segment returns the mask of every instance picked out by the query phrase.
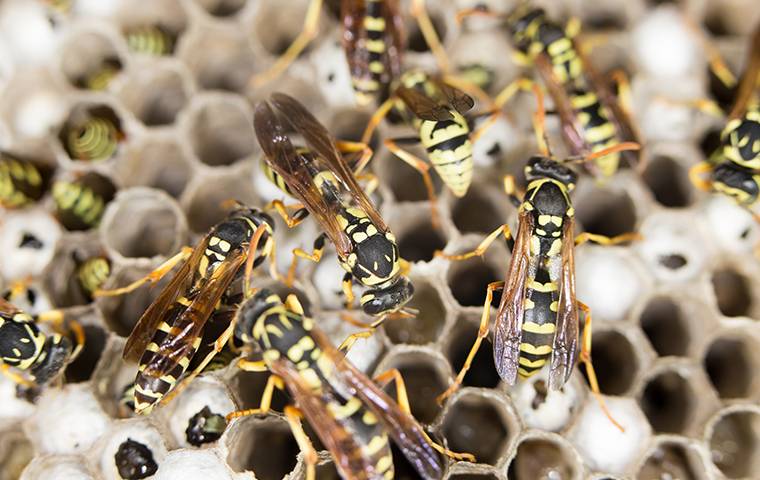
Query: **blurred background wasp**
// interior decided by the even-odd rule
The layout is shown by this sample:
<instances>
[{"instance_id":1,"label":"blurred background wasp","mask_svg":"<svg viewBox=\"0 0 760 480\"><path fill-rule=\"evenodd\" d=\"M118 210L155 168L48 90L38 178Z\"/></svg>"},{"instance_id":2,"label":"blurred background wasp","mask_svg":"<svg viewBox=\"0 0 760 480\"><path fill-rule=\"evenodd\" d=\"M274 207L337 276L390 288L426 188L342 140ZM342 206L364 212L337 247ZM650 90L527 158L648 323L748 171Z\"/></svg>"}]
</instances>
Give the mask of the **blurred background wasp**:
<instances>
[{"instance_id":1,"label":"blurred background wasp","mask_svg":"<svg viewBox=\"0 0 760 480\"><path fill-rule=\"evenodd\" d=\"M398 396L398 404L351 364L304 313L295 296L289 295L284 304L277 294L262 288L240 306L234 334L243 344L261 350L263 361L240 360L239 366L247 371L271 371L259 408L235 412L228 415L228 420L247 415L258 415L269 413L274 388L287 389L297 406L285 406L284 414L305 457L308 480L314 480L318 455L301 425L301 417L306 419L332 456L338 472L344 479L393 479L394 468L389 439L393 440L423 479L441 479L445 470L436 451L458 460L476 460L470 454L450 452L432 441L422 427L411 415L402 377L396 369L377 376L376 381L384 384L395 379Z\"/></svg>"},{"instance_id":2,"label":"blurred background wasp","mask_svg":"<svg viewBox=\"0 0 760 480\"><path fill-rule=\"evenodd\" d=\"M414 290L410 281L402 274L402 263L396 239L362 190L338 149L362 153L362 159L371 156L371 150L365 145L346 142L336 142L325 128L295 98L279 93L273 93L268 101L262 101L256 108L254 120L255 132L268 163L291 192L316 219L320 227L335 246L340 264L345 271L343 287L349 306L353 301L352 286L354 279L367 288L359 298L364 313L381 318L371 325L372 330L381 323L386 314L400 312L411 297ZM299 257L320 261L324 239L320 235L311 254L298 250L294 251L294 263ZM286 124L303 136L309 150L297 149L286 132ZM291 226L295 223L282 208L280 213ZM282 119L278 118L272 105L282 114Z\"/></svg>"},{"instance_id":3,"label":"blurred background wasp","mask_svg":"<svg viewBox=\"0 0 760 480\"><path fill-rule=\"evenodd\" d=\"M121 128L121 123L117 116L108 107L95 107L76 111L61 131L60 137L66 151L73 160L89 161L93 162L107 160L113 157L126 137Z\"/></svg>"},{"instance_id":4,"label":"blurred background wasp","mask_svg":"<svg viewBox=\"0 0 760 480\"><path fill-rule=\"evenodd\" d=\"M587 156L625 142L638 143L638 134L631 120L628 105L620 99L628 100L629 90L627 81L621 71L616 71L611 75L618 85L619 98L611 90L586 54L580 36L580 22L574 18L564 28L548 18L543 9L531 6L530 2L524 1L505 16L506 25L516 50L513 56L518 63L534 68L551 97L560 120L562 136L572 156ZM619 168L621 159L625 159L630 165L641 165L641 150L612 150L604 156L594 155L594 162L584 163L591 174L605 178L612 176ZM495 98L494 103L500 108L519 91L530 89L531 81L525 78L519 78L505 87ZM460 11L459 18L474 14L497 15L482 8Z\"/></svg>"},{"instance_id":5,"label":"blurred background wasp","mask_svg":"<svg viewBox=\"0 0 760 480\"><path fill-rule=\"evenodd\" d=\"M53 184L52 191L55 207L55 216L67 230L86 230L97 226L105 210L106 205L115 197L116 187L107 177L95 172L88 172L71 179L58 179Z\"/></svg>"},{"instance_id":6,"label":"blurred background wasp","mask_svg":"<svg viewBox=\"0 0 760 480\"><path fill-rule=\"evenodd\" d=\"M225 345L233 333L232 314L240 298L231 287L234 281L240 278L244 265L251 270L274 254L273 221L268 215L256 209L238 205L193 248L187 247L146 276L124 287L111 290L97 290L94 296L111 296L127 293L145 283L158 281L178 264L178 268L171 280L139 319L125 345L123 357L128 360L140 360L134 387L134 408L137 413L149 413L161 400L168 401L202 370ZM214 347L185 379L180 387L177 382L188 370L201 345L204 329L209 321L226 323L224 330L214 341ZM170 391L174 391L172 395L164 398Z\"/></svg>"},{"instance_id":7,"label":"blurred background wasp","mask_svg":"<svg viewBox=\"0 0 760 480\"><path fill-rule=\"evenodd\" d=\"M558 390L566 383L578 359L585 365L591 388L604 411L614 424L622 429L608 412L602 400L591 360L591 310L575 298L574 247L589 240L606 246L637 239L638 234L628 233L611 238L586 232L574 236L575 212L569 196L577 182L577 173L552 157L549 151L543 149L540 155L531 158L525 168L527 187L522 199L517 195L514 178L508 175L504 181L505 190L512 203L519 207L517 234L514 238L510 266L504 282L492 282L488 287L477 338L463 366L452 385L439 398L440 402L458 389L482 342L489 332L490 308L494 291L504 289L497 313L493 345L494 361L499 377L512 386L518 378L529 378L549 363L549 388ZM513 238L509 226L504 224L492 232L472 251L450 256L439 251L435 254L451 260L462 260L483 255L489 246L502 234L508 242ZM539 106L534 118L537 136L545 139L543 98L539 89L534 87ZM616 150L640 148L636 143L621 143L586 157L585 162ZM584 312L583 331L579 338L580 323L579 311Z\"/></svg>"},{"instance_id":8,"label":"blurred background wasp","mask_svg":"<svg viewBox=\"0 0 760 480\"><path fill-rule=\"evenodd\" d=\"M40 162L5 151L0 151L0 205L4 208L18 208L26 206L41 199L47 191L53 174L53 168Z\"/></svg>"}]
</instances>

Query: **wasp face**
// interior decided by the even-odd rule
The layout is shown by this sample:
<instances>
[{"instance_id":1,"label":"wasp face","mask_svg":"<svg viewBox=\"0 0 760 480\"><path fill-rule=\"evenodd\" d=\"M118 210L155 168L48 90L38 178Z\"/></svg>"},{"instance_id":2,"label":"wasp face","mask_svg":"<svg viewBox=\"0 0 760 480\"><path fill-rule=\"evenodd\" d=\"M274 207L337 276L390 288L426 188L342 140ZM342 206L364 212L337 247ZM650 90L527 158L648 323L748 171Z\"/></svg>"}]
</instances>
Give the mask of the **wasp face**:
<instances>
[{"instance_id":1,"label":"wasp face","mask_svg":"<svg viewBox=\"0 0 760 480\"><path fill-rule=\"evenodd\" d=\"M748 206L756 202L760 193L760 186L757 179L751 170L741 167L732 163L724 163L715 167L712 174L713 189L727 195L735 200L739 205Z\"/></svg>"},{"instance_id":2,"label":"wasp face","mask_svg":"<svg viewBox=\"0 0 760 480\"><path fill-rule=\"evenodd\" d=\"M568 187L568 190L572 190L577 182L577 174L569 168L552 159L545 157L535 156L529 160L525 168L525 175L528 182L539 179L546 178L550 178L558 181Z\"/></svg>"},{"instance_id":3,"label":"wasp face","mask_svg":"<svg viewBox=\"0 0 760 480\"><path fill-rule=\"evenodd\" d=\"M402 308L411 298L414 292L414 288L411 282L405 277L400 277L399 280L389 287L382 289L371 290L364 293L361 298L361 304L364 312L370 315L377 316L393 312Z\"/></svg>"},{"instance_id":4,"label":"wasp face","mask_svg":"<svg viewBox=\"0 0 760 480\"><path fill-rule=\"evenodd\" d=\"M237 339L244 343L248 343L254 341L253 332L255 326L264 312L281 303L281 301L275 293L268 289L261 289L248 299L239 307L234 335Z\"/></svg>"}]
</instances>

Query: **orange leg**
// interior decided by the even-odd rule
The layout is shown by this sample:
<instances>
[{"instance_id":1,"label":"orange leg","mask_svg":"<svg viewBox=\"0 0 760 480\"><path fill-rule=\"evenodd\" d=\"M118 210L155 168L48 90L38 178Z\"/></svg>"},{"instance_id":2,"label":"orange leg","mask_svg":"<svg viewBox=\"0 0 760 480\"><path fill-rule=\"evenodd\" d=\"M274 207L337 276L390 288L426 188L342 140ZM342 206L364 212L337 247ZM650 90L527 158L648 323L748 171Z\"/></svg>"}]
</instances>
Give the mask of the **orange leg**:
<instances>
[{"instance_id":1,"label":"orange leg","mask_svg":"<svg viewBox=\"0 0 760 480\"><path fill-rule=\"evenodd\" d=\"M494 241L502 234L508 242L511 237L512 237L510 229L507 224L503 224L488 235L474 250L460 254L450 255L439 250L435 252L435 256L454 261L462 261L474 257L478 257L482 256Z\"/></svg>"},{"instance_id":2,"label":"orange leg","mask_svg":"<svg viewBox=\"0 0 760 480\"><path fill-rule=\"evenodd\" d=\"M93 297L114 296L119 296L131 292L146 283L153 283L159 281L177 265L190 257L194 249L191 247L183 247L179 253L170 258L157 268L145 276L123 287L108 290L98 289L93 293Z\"/></svg>"},{"instance_id":3,"label":"orange leg","mask_svg":"<svg viewBox=\"0 0 760 480\"><path fill-rule=\"evenodd\" d=\"M431 222L434 228L439 228L439 217L436 204L437 198L432 180L429 173L430 165L423 160L398 146L396 142L392 139L387 139L383 142L389 150L395 155L416 170L422 175L427 191L429 200L431 207Z\"/></svg>"},{"instance_id":4,"label":"orange leg","mask_svg":"<svg viewBox=\"0 0 760 480\"><path fill-rule=\"evenodd\" d=\"M603 235L586 232L584 232L575 237L575 244L580 245L588 241L591 241L598 244L608 246L616 245L622 243L639 240L643 239L642 235L636 232L631 232L612 237L608 237Z\"/></svg>"},{"instance_id":5,"label":"orange leg","mask_svg":"<svg viewBox=\"0 0 760 480\"><path fill-rule=\"evenodd\" d=\"M416 19L422 34L426 42L437 61L440 71L445 73L449 71L449 64L447 55L443 46L436 32L433 24L427 12L425 5L425 0L412 0L411 12L412 16Z\"/></svg>"},{"instance_id":6,"label":"orange leg","mask_svg":"<svg viewBox=\"0 0 760 480\"><path fill-rule=\"evenodd\" d=\"M693 185L697 188L703 191L712 191L712 182L703 178L703 174L707 173L712 171L713 167L709 163L705 162L700 162L689 169L689 178Z\"/></svg>"},{"instance_id":7,"label":"orange leg","mask_svg":"<svg viewBox=\"0 0 760 480\"><path fill-rule=\"evenodd\" d=\"M295 439L304 455L304 461L306 465L306 480L316 480L316 465L318 461L318 454L304 430L301 422L302 414L296 407L290 406L285 406L284 413Z\"/></svg>"}]
</instances>

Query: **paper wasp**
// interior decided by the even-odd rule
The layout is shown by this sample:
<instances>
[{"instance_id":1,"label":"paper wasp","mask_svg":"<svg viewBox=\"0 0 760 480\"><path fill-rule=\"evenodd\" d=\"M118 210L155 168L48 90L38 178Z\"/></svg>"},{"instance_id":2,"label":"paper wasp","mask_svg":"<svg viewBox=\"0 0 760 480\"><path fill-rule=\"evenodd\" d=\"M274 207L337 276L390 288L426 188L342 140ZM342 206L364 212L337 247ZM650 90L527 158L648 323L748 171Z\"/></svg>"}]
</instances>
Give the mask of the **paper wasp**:
<instances>
[{"instance_id":1,"label":"paper wasp","mask_svg":"<svg viewBox=\"0 0 760 480\"><path fill-rule=\"evenodd\" d=\"M271 371L259 408L230 413L227 418L231 420L246 415L265 414L269 412L274 388L287 389L297 405L285 407L284 414L305 457L307 466L307 479L314 480L317 454L301 425L304 416L332 456L338 472L345 479L393 478L394 467L389 442L391 437L423 479L440 479L445 471L436 451L456 459L475 461L471 455L451 452L432 442L421 425L411 416L402 377L396 369L380 375L375 380L383 384L395 379L399 403L394 402L387 394L353 366L304 313L295 296L288 296L285 303L273 292L262 288L252 296L238 309L235 336L245 345L259 349L263 355L262 361L240 361L239 366L247 371Z\"/></svg>"},{"instance_id":2,"label":"paper wasp","mask_svg":"<svg viewBox=\"0 0 760 480\"><path fill-rule=\"evenodd\" d=\"M578 359L585 365L591 387L606 412L591 361L591 313L589 308L575 298L574 247L589 240L604 245L612 245L638 238L638 234L630 233L611 238L587 232L574 236L575 211L569 197L577 182L577 174L561 161L552 158L548 150L542 150L541 155L530 158L525 168L527 187L522 199L517 196L514 177L505 177L504 186L509 199L518 207L518 227L506 281L489 283L477 338L454 383L439 397L439 401L453 394L460 386L483 340L489 333L490 308L494 291L504 289L497 315L493 345L494 360L498 374L508 384L513 385L518 377L527 378L539 371L548 363L550 367L549 388L559 389L566 383ZM453 260L462 260L483 255L489 246L502 234L508 242L512 237L510 227L505 223L486 237L473 251L457 255L435 254ZM539 106L534 121L538 137L544 137L544 111L541 91L534 87ZM640 148L636 143L623 143L590 155L582 160L589 161L615 150ZM579 310L585 313L579 354Z\"/></svg>"},{"instance_id":3,"label":"paper wasp","mask_svg":"<svg viewBox=\"0 0 760 480\"><path fill-rule=\"evenodd\" d=\"M45 164L4 151L0 153L0 205L4 208L18 208L28 205L41 199L48 189L53 173L53 169Z\"/></svg>"},{"instance_id":4,"label":"paper wasp","mask_svg":"<svg viewBox=\"0 0 760 480\"><path fill-rule=\"evenodd\" d=\"M560 119L562 135L572 155L586 157L624 142L638 142L638 134L624 105L603 80L584 51L579 39L580 24L575 18L564 28L549 19L543 9L531 6L524 1L505 16L506 24L516 49L515 56L518 63L533 66L551 97ZM612 153L602 156L594 155L595 161L585 163L590 173L606 178L611 176L618 170L621 158L633 165L641 164L641 151L619 150L612 149ZM521 78L505 87L495 98L495 104L501 108L518 90L529 88L530 80ZM628 97L628 85L621 72L616 72L612 77L617 83L622 97ZM458 18L473 14L497 15L481 8L461 11Z\"/></svg>"},{"instance_id":5,"label":"paper wasp","mask_svg":"<svg viewBox=\"0 0 760 480\"><path fill-rule=\"evenodd\" d=\"M93 161L101 161L109 159L116 154L119 147L126 137L121 128L121 123L117 116L107 107L96 107L75 113L77 118L69 120L61 134L61 139L66 151L72 160Z\"/></svg>"},{"instance_id":6,"label":"paper wasp","mask_svg":"<svg viewBox=\"0 0 760 480\"><path fill-rule=\"evenodd\" d=\"M93 297L94 293L102 288L109 277L111 273L111 263L107 256L102 255L98 255L83 259L80 258L78 252L74 251L72 256L76 266L75 272L77 283L83 295L90 301Z\"/></svg>"},{"instance_id":7,"label":"paper wasp","mask_svg":"<svg viewBox=\"0 0 760 480\"><path fill-rule=\"evenodd\" d=\"M88 172L79 177L69 181L61 179L53 182L52 193L56 209L55 214L61 224L69 230L85 230L96 227L99 223L106 206L115 196L116 188L108 178L96 172Z\"/></svg>"},{"instance_id":8,"label":"paper wasp","mask_svg":"<svg viewBox=\"0 0 760 480\"><path fill-rule=\"evenodd\" d=\"M79 354L84 347L85 337L82 327L75 321L68 321L66 326L67 332L62 332L64 321L63 311L55 310L32 316L0 297L0 371L18 384L26 387L43 386L56 378ZM54 330L62 330L52 333L45 333L37 326L44 323L51 325ZM11 367L27 374L24 375L11 371Z\"/></svg>"},{"instance_id":9,"label":"paper wasp","mask_svg":"<svg viewBox=\"0 0 760 480\"><path fill-rule=\"evenodd\" d=\"M259 143L270 166L292 193L317 220L324 233L334 244L342 267L346 272L343 283L344 291L349 302L353 300L352 285L354 279L367 288L359 300L365 314L382 317L386 314L401 310L413 294L413 285L402 273L402 264L395 238L361 188L336 147L336 142L325 128L295 98L279 93L273 93L269 102L263 101L256 107L254 125ZM287 133L286 125L291 127L306 140L308 150L296 149ZM320 235L312 255L296 250L295 255L317 261L321 258L323 239ZM367 145L339 142L338 147L351 147L351 151L361 151L364 158L372 154ZM298 222L288 217L285 209L278 209L290 226ZM278 118L272 105L281 113L285 123Z\"/></svg>"},{"instance_id":10,"label":"paper wasp","mask_svg":"<svg viewBox=\"0 0 760 480\"><path fill-rule=\"evenodd\" d=\"M148 275L122 288L95 291L95 296L111 296L127 293L145 283L158 281L178 264L181 264L169 283L139 319L127 341L123 354L126 360L140 360L134 390L134 405L136 413L149 413L156 404L170 399L205 367L224 346L231 337L233 331L232 316L239 298L230 287L235 280L241 277L242 267L249 258L248 268L255 268L274 253L273 220L262 211L238 205L193 248L187 247ZM214 347L184 380L182 386L176 386L179 380L187 371L201 344L204 329L209 321L226 322L227 326L214 343Z\"/></svg>"},{"instance_id":11,"label":"paper wasp","mask_svg":"<svg viewBox=\"0 0 760 480\"><path fill-rule=\"evenodd\" d=\"M727 114L727 121L720 135L720 145L708 159L694 166L690 171L690 177L694 185L703 190L712 190L728 196L741 206L750 207L756 203L760 194L760 101L758 89L760 85L760 24L752 35L749 53L744 72L736 90L734 102ZM716 73L717 76L735 84L729 70L720 63L712 67L724 73ZM721 110L712 102L696 102L708 110ZM709 180L702 179L702 175L709 172ZM756 220L760 221L760 215L753 213Z\"/></svg>"}]
</instances>

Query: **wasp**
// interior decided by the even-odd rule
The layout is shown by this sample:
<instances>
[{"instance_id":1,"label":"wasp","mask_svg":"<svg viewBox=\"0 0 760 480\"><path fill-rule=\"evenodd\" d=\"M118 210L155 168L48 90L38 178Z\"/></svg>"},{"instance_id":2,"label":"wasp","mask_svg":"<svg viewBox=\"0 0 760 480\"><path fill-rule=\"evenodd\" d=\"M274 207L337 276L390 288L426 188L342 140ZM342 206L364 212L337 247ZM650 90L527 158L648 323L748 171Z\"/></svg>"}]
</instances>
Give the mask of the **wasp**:
<instances>
[{"instance_id":1,"label":"wasp","mask_svg":"<svg viewBox=\"0 0 760 480\"><path fill-rule=\"evenodd\" d=\"M204 406L201 410L190 418L187 429L185 431L186 438L189 444L196 446L200 446L207 443L212 443L216 441L221 437L227 426L227 422L225 416L218 414L212 412L208 406Z\"/></svg>"},{"instance_id":2,"label":"wasp","mask_svg":"<svg viewBox=\"0 0 760 480\"><path fill-rule=\"evenodd\" d=\"M176 35L161 25L147 25L145 26L136 26L125 31L125 35L128 47L131 51L136 53L156 56L171 55L174 49L176 39Z\"/></svg>"},{"instance_id":3,"label":"wasp","mask_svg":"<svg viewBox=\"0 0 760 480\"><path fill-rule=\"evenodd\" d=\"M103 288L111 273L112 267L110 259L104 255L97 255L87 258L81 258L79 252L75 251L72 254L72 258L75 264L75 275L77 284L81 292L88 300L92 300L95 292Z\"/></svg>"},{"instance_id":4,"label":"wasp","mask_svg":"<svg viewBox=\"0 0 760 480\"><path fill-rule=\"evenodd\" d=\"M548 18L543 9L531 6L528 2L523 2L506 15L506 26L516 49L515 56L517 62L534 68L552 99L561 124L562 136L572 155L585 157L622 143L638 143L638 133L632 122L628 107L619 100L629 97L629 85L622 72L614 72L613 79L618 83L619 97L613 93L592 64L579 40L580 23L574 18L564 28ZM584 164L591 173L604 178L612 176L619 168L622 159L632 165L641 165L641 150L618 150L612 149L612 153L602 157L595 155L595 161ZM496 97L495 104L501 108L518 90L528 90L531 80L521 78L507 85ZM497 15L481 8L460 11L459 18L472 14Z\"/></svg>"},{"instance_id":5,"label":"wasp","mask_svg":"<svg viewBox=\"0 0 760 480\"><path fill-rule=\"evenodd\" d=\"M18 384L27 387L42 386L50 382L61 374L67 365L77 358L83 347L85 339L84 331L76 321L67 322L72 338L57 332L47 334L41 331L38 325L45 323L49 324L56 329L60 329L64 321L62 311L56 310L33 316L18 308L4 299L0 299L0 371ZM12 371L11 367L27 374L25 375Z\"/></svg>"},{"instance_id":6,"label":"wasp","mask_svg":"<svg viewBox=\"0 0 760 480\"><path fill-rule=\"evenodd\" d=\"M727 113L727 121L720 135L720 143L717 149L708 159L694 166L690 171L691 182L699 188L707 191L712 190L728 196L741 206L750 207L756 203L760 194L760 105L758 97L758 85L760 85L760 26L758 26L752 36L747 64L741 79L736 88L735 100ZM717 76L730 84L735 82L732 76L728 78L718 72ZM708 101L707 110L720 111L720 107ZM709 172L709 180L702 179L704 174ZM756 219L760 222L760 216L753 213ZM712 67L721 69L720 64Z\"/></svg>"},{"instance_id":7,"label":"wasp","mask_svg":"<svg viewBox=\"0 0 760 480\"><path fill-rule=\"evenodd\" d=\"M136 413L148 413L161 401L167 402L193 378L198 375L231 338L233 332L231 318L239 298L231 287L233 282L240 277L243 270L251 270L273 256L274 246L274 222L268 215L256 209L238 205L193 248L187 247L146 276L124 287L108 290L97 290L94 296L112 296L127 293L148 282L156 282L180 264L169 283L138 320L125 345L123 356L126 360L139 360L139 365L134 387L134 405ZM204 329L210 320L227 322L227 326L214 342L214 347L178 387L178 381L187 371L201 344Z\"/></svg>"},{"instance_id":8,"label":"wasp","mask_svg":"<svg viewBox=\"0 0 760 480\"><path fill-rule=\"evenodd\" d=\"M638 234L628 233L611 238L587 232L574 236L575 211L569 197L577 182L577 173L544 150L540 155L530 158L524 170L528 185L522 198L517 195L514 177L505 177L504 185L508 198L519 207L517 235L513 238L509 226L505 224L493 231L473 251L456 255L449 255L439 251L435 254L451 260L461 260L483 255L489 246L502 234L507 241L514 241L510 265L504 282L495 282L488 285L478 336L463 366L452 385L439 398L440 402L458 389L482 341L489 333L490 307L494 291L504 289L497 313L493 346L494 360L498 374L508 384L513 385L518 378L528 378L549 364L549 388L560 389L568 379L578 359L585 365L591 387L606 412L591 361L591 310L575 298L574 247L590 240L607 246L637 239ZM613 149L640 148L636 143L622 143L591 155L584 161L593 161L595 157L609 154ZM543 136L543 98L538 92L539 107L534 118L538 136ZM582 339L579 334L581 310L585 314Z\"/></svg>"},{"instance_id":9,"label":"wasp","mask_svg":"<svg viewBox=\"0 0 760 480\"><path fill-rule=\"evenodd\" d=\"M17 208L25 206L40 200L47 191L53 174L52 168L40 162L3 151L0 155L0 205L4 208Z\"/></svg>"},{"instance_id":10,"label":"wasp","mask_svg":"<svg viewBox=\"0 0 760 480\"><path fill-rule=\"evenodd\" d=\"M367 288L360 298L360 303L365 313L382 318L387 314L400 311L413 295L413 285L402 273L402 264L396 239L358 184L356 179L339 152L334 139L312 114L295 99L284 94L274 92L268 101L261 102L256 108L254 120L255 132L268 163L292 193L314 217L335 246L341 266L346 272L343 282L344 291L349 303L353 300L352 286L354 279ZM272 105L281 113L288 125L305 138L309 151L297 150L286 133L286 125L277 117ZM320 260L324 239L320 236L311 255L296 250L296 255L316 261ZM363 144L362 158L372 155L370 148ZM285 218L292 225L292 219Z\"/></svg>"},{"instance_id":11,"label":"wasp","mask_svg":"<svg viewBox=\"0 0 760 480\"><path fill-rule=\"evenodd\" d=\"M105 108L99 107L83 113L74 121L69 122L61 137L67 152L72 160L93 161L100 161L112 158L116 153L120 145L126 138L120 127L120 122L114 113Z\"/></svg>"},{"instance_id":12,"label":"wasp","mask_svg":"<svg viewBox=\"0 0 760 480\"><path fill-rule=\"evenodd\" d=\"M289 295L284 304L279 296L265 288L250 296L239 308L234 335L245 345L260 349L264 358L260 361L240 361L239 366L248 371L271 371L259 408L235 412L228 415L228 420L247 415L265 414L269 412L274 388L287 389L298 407L286 406L284 412L299 445L306 454L307 479L314 480L317 454L301 425L304 416L332 456L337 469L342 477L348 479L393 478L394 468L389 441L391 437L423 479L440 479L445 471L436 451L459 460L475 461L472 455L448 451L432 441L419 423L411 416L402 377L396 369L379 375L376 380L383 384L395 380L399 399L398 404L362 373L353 366L304 313L295 296Z\"/></svg>"},{"instance_id":13,"label":"wasp","mask_svg":"<svg viewBox=\"0 0 760 480\"><path fill-rule=\"evenodd\" d=\"M85 230L96 227L99 223L106 206L115 196L116 188L108 178L95 172L89 172L70 181L61 179L53 182L52 193L56 209L55 214L63 226L69 230Z\"/></svg>"}]
</instances>

